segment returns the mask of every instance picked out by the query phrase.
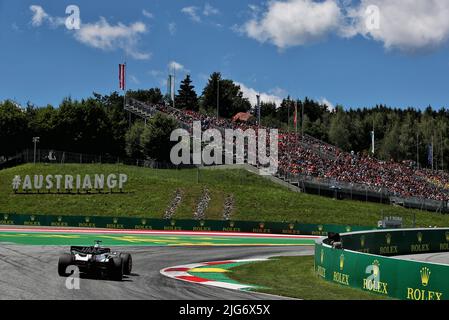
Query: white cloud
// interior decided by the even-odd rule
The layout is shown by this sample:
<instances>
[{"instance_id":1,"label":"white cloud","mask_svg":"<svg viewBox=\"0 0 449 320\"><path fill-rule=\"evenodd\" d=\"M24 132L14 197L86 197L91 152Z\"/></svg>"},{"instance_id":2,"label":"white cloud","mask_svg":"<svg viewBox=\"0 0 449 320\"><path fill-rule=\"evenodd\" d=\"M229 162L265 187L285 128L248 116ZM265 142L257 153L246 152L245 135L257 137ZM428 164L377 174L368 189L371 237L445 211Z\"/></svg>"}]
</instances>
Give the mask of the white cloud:
<instances>
[{"instance_id":1,"label":"white cloud","mask_svg":"<svg viewBox=\"0 0 449 320\"><path fill-rule=\"evenodd\" d=\"M175 34L177 30L177 26L175 22L172 22L168 24L168 28L169 32L171 35L175 35Z\"/></svg>"},{"instance_id":2,"label":"white cloud","mask_svg":"<svg viewBox=\"0 0 449 320\"><path fill-rule=\"evenodd\" d=\"M41 26L46 19L48 19L49 16L41 6L36 5L32 5L31 4L30 9L33 13L32 22L31 20L32 25L36 27Z\"/></svg>"},{"instance_id":3,"label":"white cloud","mask_svg":"<svg viewBox=\"0 0 449 320\"><path fill-rule=\"evenodd\" d=\"M79 30L75 34L75 38L82 43L92 47L104 50L113 50L119 48L123 50L134 59L145 60L150 58L152 54L140 52L136 49L140 35L147 31L145 23L137 22L127 25L120 23L113 25L109 24L105 18L101 17L98 22L89 24L83 24Z\"/></svg>"},{"instance_id":4,"label":"white cloud","mask_svg":"<svg viewBox=\"0 0 449 320\"><path fill-rule=\"evenodd\" d=\"M146 17L150 19L154 18L154 17L153 13L150 12L145 9L143 9L142 12L142 14Z\"/></svg>"},{"instance_id":5,"label":"white cloud","mask_svg":"<svg viewBox=\"0 0 449 320\"><path fill-rule=\"evenodd\" d=\"M168 67L170 71L175 70L177 72L190 72L183 65L175 61L171 61L168 65Z\"/></svg>"},{"instance_id":6,"label":"white cloud","mask_svg":"<svg viewBox=\"0 0 449 320\"><path fill-rule=\"evenodd\" d=\"M333 112L335 109L335 105L325 98L323 97L319 99L319 103L323 105L326 105L328 110L331 112Z\"/></svg>"},{"instance_id":7,"label":"white cloud","mask_svg":"<svg viewBox=\"0 0 449 320\"><path fill-rule=\"evenodd\" d=\"M269 91L270 94L277 96L284 97L288 95L288 92L284 89L277 87L274 88L270 90Z\"/></svg>"},{"instance_id":8,"label":"white cloud","mask_svg":"<svg viewBox=\"0 0 449 320\"><path fill-rule=\"evenodd\" d=\"M100 20L94 23L81 24L80 29L74 30L73 35L76 40L86 45L103 50L111 50L122 49L126 54L135 59L144 60L151 58L151 53L140 52L137 48L138 41L140 40L140 35L146 33L147 29L145 24L141 22L135 22L128 25L121 23L114 25L109 24L105 18L100 17ZM31 24L36 27L40 26L46 21L54 28L65 25L66 17L54 17L46 13L42 6L33 5L29 7L33 14Z\"/></svg>"},{"instance_id":9,"label":"white cloud","mask_svg":"<svg viewBox=\"0 0 449 320\"><path fill-rule=\"evenodd\" d=\"M361 0L360 6L352 8L348 11L348 17L352 19L352 23L351 27L347 28L348 36L352 36L355 34L360 34L366 37L383 43L386 49L399 49L405 51L428 50L439 46L449 39L449 1L445 0L410 0L406 1L402 0ZM379 10L379 28L369 28L366 23L367 19L367 9L369 5L376 6Z\"/></svg>"},{"instance_id":10,"label":"white cloud","mask_svg":"<svg viewBox=\"0 0 449 320\"><path fill-rule=\"evenodd\" d=\"M215 8L208 3L206 3L203 10L203 15L207 16L216 15L220 13L220 11L216 8Z\"/></svg>"},{"instance_id":11,"label":"white cloud","mask_svg":"<svg viewBox=\"0 0 449 320\"><path fill-rule=\"evenodd\" d=\"M200 7L194 6L190 6L182 8L181 12L189 16L191 20L198 23L202 22L201 15L207 17L220 14L220 10L207 3L206 2L204 6L202 10L202 12Z\"/></svg>"},{"instance_id":12,"label":"white cloud","mask_svg":"<svg viewBox=\"0 0 449 320\"><path fill-rule=\"evenodd\" d=\"M279 96L272 94L260 92L255 90L255 89L247 87L247 86L239 82L234 82L237 83L235 84L240 86L242 92L244 97L249 99L250 102L253 106L257 104L257 99L256 95L260 95L260 101L266 103L270 102L274 102L279 107L282 102L283 98Z\"/></svg>"},{"instance_id":13,"label":"white cloud","mask_svg":"<svg viewBox=\"0 0 449 320\"><path fill-rule=\"evenodd\" d=\"M188 15L193 21L197 22L201 22L201 19L197 12L198 11L198 7L192 6L188 6L190 7L186 7L182 8L181 12Z\"/></svg>"},{"instance_id":14,"label":"white cloud","mask_svg":"<svg viewBox=\"0 0 449 320\"><path fill-rule=\"evenodd\" d=\"M256 13L258 13L260 11L260 7L256 5L252 4L250 4L247 6L251 9L250 10Z\"/></svg>"},{"instance_id":15,"label":"white cloud","mask_svg":"<svg viewBox=\"0 0 449 320\"><path fill-rule=\"evenodd\" d=\"M376 41L382 42L386 49L396 49L408 52L412 51L433 49L449 41L449 0L362 0L358 1L344 0L271 0L264 9L257 6L250 6L251 18L242 26L234 29L262 43L271 43L282 49L294 46L304 45L318 40L332 33L343 38L350 38L360 35ZM379 25L373 28L372 19L375 15L373 11L367 11L370 8L378 9Z\"/></svg>"},{"instance_id":16,"label":"white cloud","mask_svg":"<svg viewBox=\"0 0 449 320\"><path fill-rule=\"evenodd\" d=\"M241 29L246 35L261 42L270 42L281 48L286 48L292 46L301 45L318 40L332 31L338 28L343 18L341 11L335 0L326 0L322 2L315 2L312 0L290 0L286 1L271 1L268 5L268 11L264 14L262 18L254 18L248 21Z\"/></svg>"},{"instance_id":17,"label":"white cloud","mask_svg":"<svg viewBox=\"0 0 449 320\"><path fill-rule=\"evenodd\" d=\"M36 5L32 5L28 8L32 11L33 15L31 21L32 26L35 27L40 27L44 22L48 22L51 27L55 28L65 24L65 22L66 18L62 17L53 17L46 13L44 9L40 6Z\"/></svg>"}]
</instances>

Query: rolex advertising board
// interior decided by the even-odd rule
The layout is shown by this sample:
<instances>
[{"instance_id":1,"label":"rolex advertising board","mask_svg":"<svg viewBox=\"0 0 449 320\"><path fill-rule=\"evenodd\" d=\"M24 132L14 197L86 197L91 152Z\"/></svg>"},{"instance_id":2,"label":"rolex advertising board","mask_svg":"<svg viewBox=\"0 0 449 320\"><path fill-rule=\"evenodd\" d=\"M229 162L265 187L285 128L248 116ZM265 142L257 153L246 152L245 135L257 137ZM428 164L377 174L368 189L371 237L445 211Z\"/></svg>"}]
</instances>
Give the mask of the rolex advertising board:
<instances>
[{"instance_id":1,"label":"rolex advertising board","mask_svg":"<svg viewBox=\"0 0 449 320\"><path fill-rule=\"evenodd\" d=\"M427 229L407 230L393 230L364 233L353 233L343 236L342 240L344 248L360 252L383 255L384 256L393 256L403 254L416 254L434 252L449 251L449 231L445 229Z\"/></svg>"},{"instance_id":2,"label":"rolex advertising board","mask_svg":"<svg viewBox=\"0 0 449 320\"><path fill-rule=\"evenodd\" d=\"M315 272L320 277L337 284L356 288L377 294L405 300L444 300L449 299L449 266L401 259L397 257L389 257L365 253L360 251L351 251L346 245L344 250L336 249L321 243L317 243L315 249ZM411 230L398 233L387 231L377 233L375 237L385 239L376 249L381 249L389 255L409 253L415 250L438 251L445 248L449 238L448 230L431 230ZM358 239L357 248L369 246L372 233L350 235L351 240ZM343 240L347 244L346 240L344 235ZM356 245L355 241L349 243Z\"/></svg>"},{"instance_id":3,"label":"rolex advertising board","mask_svg":"<svg viewBox=\"0 0 449 320\"><path fill-rule=\"evenodd\" d=\"M232 232L261 233L287 234L296 235L327 235L328 232L343 232L346 230L363 230L363 227L355 226L319 225L282 222L248 221L239 221L231 220L227 221L217 220L199 220L177 219L160 219L141 217L132 217L118 216L112 217L89 215L79 215L75 216L30 214L0 213L0 225L15 225L69 227L98 228L121 229L157 230L174 231L209 231Z\"/></svg>"}]
</instances>

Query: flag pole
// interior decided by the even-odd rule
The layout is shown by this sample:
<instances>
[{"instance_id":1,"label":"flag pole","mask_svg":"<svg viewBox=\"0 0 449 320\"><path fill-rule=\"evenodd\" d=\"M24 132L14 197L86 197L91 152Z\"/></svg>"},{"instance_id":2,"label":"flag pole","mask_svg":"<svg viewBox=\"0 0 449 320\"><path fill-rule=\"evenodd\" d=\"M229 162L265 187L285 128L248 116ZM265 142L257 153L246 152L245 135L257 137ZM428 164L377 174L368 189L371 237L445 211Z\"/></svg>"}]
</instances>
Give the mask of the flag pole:
<instances>
[{"instance_id":1,"label":"flag pole","mask_svg":"<svg viewBox=\"0 0 449 320\"><path fill-rule=\"evenodd\" d=\"M301 103L301 128L302 140L304 143L304 103Z\"/></svg>"},{"instance_id":2,"label":"flag pole","mask_svg":"<svg viewBox=\"0 0 449 320\"><path fill-rule=\"evenodd\" d=\"M295 102L295 131L297 136L298 132L298 124L297 115L298 111L297 109L298 105L297 104L297 99Z\"/></svg>"},{"instance_id":3,"label":"flag pole","mask_svg":"<svg viewBox=\"0 0 449 320\"><path fill-rule=\"evenodd\" d=\"M443 172L444 168L444 155L443 142L442 133L440 132L441 145L440 149L441 147L441 169Z\"/></svg>"},{"instance_id":4,"label":"flag pole","mask_svg":"<svg viewBox=\"0 0 449 320\"><path fill-rule=\"evenodd\" d=\"M295 134L297 145L298 143L298 128L297 113L298 113L297 106L297 100L295 100L295 113L294 118L295 130Z\"/></svg>"},{"instance_id":5,"label":"flag pole","mask_svg":"<svg viewBox=\"0 0 449 320\"><path fill-rule=\"evenodd\" d=\"M432 172L434 169L434 141L433 143L434 139L433 134L432 136L431 148L432 164Z\"/></svg>"},{"instance_id":6,"label":"flag pole","mask_svg":"<svg viewBox=\"0 0 449 320\"><path fill-rule=\"evenodd\" d=\"M373 127L371 136L372 144L372 153L374 157L375 151L375 130L374 117L373 119Z\"/></svg>"},{"instance_id":7,"label":"flag pole","mask_svg":"<svg viewBox=\"0 0 449 320\"><path fill-rule=\"evenodd\" d=\"M416 148L417 146L416 151L417 149L416 154L417 158L416 163L417 169L419 169L419 133L417 130L416 135Z\"/></svg>"},{"instance_id":8,"label":"flag pole","mask_svg":"<svg viewBox=\"0 0 449 320\"><path fill-rule=\"evenodd\" d=\"M123 102L124 104L124 108L126 108L126 60L123 65L123 69L122 76L123 77L122 82L122 86L124 98ZM128 115L129 121L129 127L131 127L131 112L128 112L129 116Z\"/></svg>"},{"instance_id":9,"label":"flag pole","mask_svg":"<svg viewBox=\"0 0 449 320\"><path fill-rule=\"evenodd\" d=\"M173 66L173 108L175 108L175 104L176 92L175 94L176 88L176 69L174 63Z\"/></svg>"}]
</instances>

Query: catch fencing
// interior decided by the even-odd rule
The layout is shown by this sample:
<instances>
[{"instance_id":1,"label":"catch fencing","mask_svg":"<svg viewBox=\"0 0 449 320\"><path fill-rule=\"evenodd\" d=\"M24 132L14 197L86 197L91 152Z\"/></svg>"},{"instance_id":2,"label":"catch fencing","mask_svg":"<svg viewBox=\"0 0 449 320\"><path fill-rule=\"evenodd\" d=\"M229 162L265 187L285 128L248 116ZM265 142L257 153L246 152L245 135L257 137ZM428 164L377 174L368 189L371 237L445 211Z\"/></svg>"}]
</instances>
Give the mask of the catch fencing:
<instances>
[{"instance_id":1,"label":"catch fencing","mask_svg":"<svg viewBox=\"0 0 449 320\"><path fill-rule=\"evenodd\" d=\"M120 164L151 168L160 169L175 169L191 167L194 166L182 165L174 165L168 162L162 162L150 159L143 160L141 159L135 159L124 157L119 157L108 155L96 155L72 152L52 150L50 149L37 149L35 154L33 149L26 149L14 157L14 163L10 165L15 165L27 163L36 163L59 164L64 164L68 163L73 164Z\"/></svg>"}]
</instances>

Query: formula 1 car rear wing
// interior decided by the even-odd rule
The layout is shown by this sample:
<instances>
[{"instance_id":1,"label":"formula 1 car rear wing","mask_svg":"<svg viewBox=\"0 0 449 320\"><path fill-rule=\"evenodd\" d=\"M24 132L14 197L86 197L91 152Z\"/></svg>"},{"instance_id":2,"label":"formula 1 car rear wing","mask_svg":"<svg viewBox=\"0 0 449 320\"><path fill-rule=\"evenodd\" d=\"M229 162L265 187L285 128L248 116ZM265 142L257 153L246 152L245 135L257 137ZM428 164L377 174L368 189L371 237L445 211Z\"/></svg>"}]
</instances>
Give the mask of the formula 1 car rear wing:
<instances>
[{"instance_id":1,"label":"formula 1 car rear wing","mask_svg":"<svg viewBox=\"0 0 449 320\"><path fill-rule=\"evenodd\" d=\"M112 252L110 248L105 248L90 246L71 246L70 249L71 252L75 252L85 254L89 254L98 255L108 253Z\"/></svg>"}]
</instances>

